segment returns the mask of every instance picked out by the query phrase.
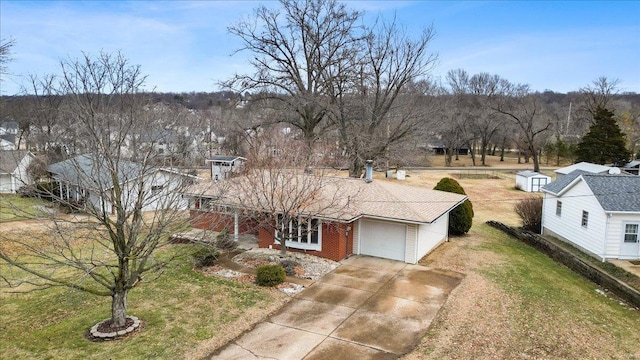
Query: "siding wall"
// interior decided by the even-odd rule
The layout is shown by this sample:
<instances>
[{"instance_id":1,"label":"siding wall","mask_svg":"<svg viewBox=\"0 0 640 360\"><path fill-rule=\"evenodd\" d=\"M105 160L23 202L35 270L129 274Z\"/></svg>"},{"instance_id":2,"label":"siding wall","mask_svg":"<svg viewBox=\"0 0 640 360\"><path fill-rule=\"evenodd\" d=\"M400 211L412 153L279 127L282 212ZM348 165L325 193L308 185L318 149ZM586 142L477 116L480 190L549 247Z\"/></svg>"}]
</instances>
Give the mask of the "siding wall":
<instances>
[{"instance_id":1,"label":"siding wall","mask_svg":"<svg viewBox=\"0 0 640 360\"><path fill-rule=\"evenodd\" d=\"M623 240L625 223L640 223L640 214L613 214L608 220L608 227L605 258L618 258L620 254L620 250Z\"/></svg>"},{"instance_id":2,"label":"siding wall","mask_svg":"<svg viewBox=\"0 0 640 360\"><path fill-rule=\"evenodd\" d=\"M588 186L582 181L580 181L559 198L545 192L543 207L543 233L558 236L573 243L582 248L592 253L601 257L604 255L604 242L607 223L606 214L596 199ZM583 210L589 212L588 225L586 228L581 226L582 216ZM562 209L561 216L556 216L556 206L557 200L562 201Z\"/></svg>"},{"instance_id":3,"label":"siding wall","mask_svg":"<svg viewBox=\"0 0 640 360\"><path fill-rule=\"evenodd\" d=\"M423 257L435 249L440 244L448 239L448 225L449 213L448 213L430 224L421 224L418 228L418 245L417 260L419 261Z\"/></svg>"}]
</instances>

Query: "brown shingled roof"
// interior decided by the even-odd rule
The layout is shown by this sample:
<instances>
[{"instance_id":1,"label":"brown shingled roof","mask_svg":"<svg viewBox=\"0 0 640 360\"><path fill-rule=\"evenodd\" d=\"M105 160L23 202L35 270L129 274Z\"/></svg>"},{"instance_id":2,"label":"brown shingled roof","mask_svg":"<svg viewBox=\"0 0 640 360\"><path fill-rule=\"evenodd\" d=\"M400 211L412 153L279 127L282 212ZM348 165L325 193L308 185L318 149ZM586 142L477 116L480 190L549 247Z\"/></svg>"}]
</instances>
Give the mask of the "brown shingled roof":
<instances>
[{"instance_id":1,"label":"brown shingled roof","mask_svg":"<svg viewBox=\"0 0 640 360\"><path fill-rule=\"evenodd\" d=\"M317 217L349 222L361 217L371 217L417 223L430 223L449 211L466 199L465 195L445 192L421 187L411 186L389 181L379 180L368 183L360 179L332 177L324 177L322 190L317 199L312 199L322 211L313 213ZM186 194L217 199L216 203L233 206L242 205L241 196L257 196L253 194L239 193L242 187L236 185L242 183L244 177L238 177L230 180L218 182L210 181L200 183L187 189ZM333 212L321 204L323 199L331 199L336 197L336 207L342 207L339 211ZM299 181L304 181L303 177L307 175L299 174ZM350 205L346 208L342 205L348 201Z\"/></svg>"}]
</instances>

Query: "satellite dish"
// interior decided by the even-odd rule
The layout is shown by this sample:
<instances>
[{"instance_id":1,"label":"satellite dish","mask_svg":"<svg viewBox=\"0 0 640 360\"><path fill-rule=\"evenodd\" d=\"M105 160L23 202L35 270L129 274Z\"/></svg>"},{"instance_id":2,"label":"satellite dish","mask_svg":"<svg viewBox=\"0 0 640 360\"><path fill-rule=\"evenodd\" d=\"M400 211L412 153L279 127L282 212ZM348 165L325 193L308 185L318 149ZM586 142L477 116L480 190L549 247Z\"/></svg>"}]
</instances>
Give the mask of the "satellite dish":
<instances>
[{"instance_id":1,"label":"satellite dish","mask_svg":"<svg viewBox=\"0 0 640 360\"><path fill-rule=\"evenodd\" d=\"M613 168L609 169L608 173L612 175L616 175L621 174L621 170L620 169L616 167L611 167Z\"/></svg>"}]
</instances>

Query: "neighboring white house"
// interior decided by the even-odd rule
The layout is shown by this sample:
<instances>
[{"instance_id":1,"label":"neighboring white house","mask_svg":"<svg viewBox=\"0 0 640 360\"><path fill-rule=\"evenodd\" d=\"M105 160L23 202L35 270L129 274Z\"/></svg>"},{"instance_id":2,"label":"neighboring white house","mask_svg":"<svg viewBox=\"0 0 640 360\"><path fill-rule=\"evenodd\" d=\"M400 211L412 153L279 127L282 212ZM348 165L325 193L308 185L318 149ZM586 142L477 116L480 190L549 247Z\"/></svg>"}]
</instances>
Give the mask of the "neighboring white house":
<instances>
[{"instance_id":1,"label":"neighboring white house","mask_svg":"<svg viewBox=\"0 0 640 360\"><path fill-rule=\"evenodd\" d=\"M114 183L104 161L91 154L87 154L50 165L48 169L52 179L56 182L57 188L54 195L58 200L67 201L74 205L99 212L114 213L115 209L113 205L114 189ZM142 182L142 211L149 211L167 208L187 209L189 203L179 195L179 188L184 185L185 181L193 182L199 178L168 168L154 168L144 167L137 163L122 160L118 164L118 184L123 188L121 200L126 203L126 209L132 209L140 197L138 187ZM143 177L143 182L139 181Z\"/></svg>"},{"instance_id":2,"label":"neighboring white house","mask_svg":"<svg viewBox=\"0 0 640 360\"><path fill-rule=\"evenodd\" d=\"M0 150L0 192L5 193L15 193L23 186L32 184L32 180L27 170L31 162L35 157L32 153L26 150Z\"/></svg>"},{"instance_id":3,"label":"neighboring white house","mask_svg":"<svg viewBox=\"0 0 640 360\"><path fill-rule=\"evenodd\" d=\"M543 187L544 197L543 203L542 234L554 236L572 243L604 260L609 259L627 259L636 260L640 259L640 177L631 175L592 174L581 170L577 170Z\"/></svg>"},{"instance_id":4,"label":"neighboring white house","mask_svg":"<svg viewBox=\"0 0 640 360\"><path fill-rule=\"evenodd\" d=\"M205 160L206 163L210 163L211 169L211 180L224 180L230 177L234 173L236 173L240 171L246 162L246 158L238 156L233 156L215 155Z\"/></svg>"},{"instance_id":5,"label":"neighboring white house","mask_svg":"<svg viewBox=\"0 0 640 360\"><path fill-rule=\"evenodd\" d=\"M605 174L609 172L612 168L612 167L586 162L581 162L566 167L560 168L554 171L556 174L556 180L558 180L563 176L571 173L574 171L578 170L594 174Z\"/></svg>"},{"instance_id":6,"label":"neighboring white house","mask_svg":"<svg viewBox=\"0 0 640 360\"><path fill-rule=\"evenodd\" d=\"M529 170L525 170L516 174L515 182L516 180L516 188L526 192L539 192L544 185L551 182L551 177Z\"/></svg>"}]
</instances>

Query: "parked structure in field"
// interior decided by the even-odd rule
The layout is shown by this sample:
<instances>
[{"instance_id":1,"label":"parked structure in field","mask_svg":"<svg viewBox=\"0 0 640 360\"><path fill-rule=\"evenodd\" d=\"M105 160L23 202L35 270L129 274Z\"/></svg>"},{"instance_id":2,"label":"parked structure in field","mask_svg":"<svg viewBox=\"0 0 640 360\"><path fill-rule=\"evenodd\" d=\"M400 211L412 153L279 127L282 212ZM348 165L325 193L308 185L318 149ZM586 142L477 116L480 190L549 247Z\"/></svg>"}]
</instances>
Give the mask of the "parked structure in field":
<instances>
[{"instance_id":1,"label":"parked structure in field","mask_svg":"<svg viewBox=\"0 0 640 360\"><path fill-rule=\"evenodd\" d=\"M15 193L23 186L29 185L33 182L27 171L30 164L35 157L32 153L26 150L0 150L0 193Z\"/></svg>"},{"instance_id":2,"label":"parked structure in field","mask_svg":"<svg viewBox=\"0 0 640 360\"><path fill-rule=\"evenodd\" d=\"M640 177L631 175L594 174L580 170L576 170L543 187L544 194L542 224L542 232L546 235L551 235L572 243L602 259L640 259Z\"/></svg>"},{"instance_id":3,"label":"parked structure in field","mask_svg":"<svg viewBox=\"0 0 640 360\"><path fill-rule=\"evenodd\" d=\"M246 161L246 158L238 156L215 155L206 160L206 163L209 163L211 167L211 179L216 180L223 180L227 179L235 174L239 173L242 169Z\"/></svg>"},{"instance_id":4,"label":"parked structure in field","mask_svg":"<svg viewBox=\"0 0 640 360\"><path fill-rule=\"evenodd\" d=\"M448 239L449 212L468 198L462 195L384 181L365 181L361 179L324 177L326 184L315 201L321 202L325 199L335 199L337 193L340 198L335 202L343 204L349 199L349 206L339 211L324 208L309 220L306 214L300 214L300 218L284 225L269 227L294 234L286 244L289 250L304 252L338 261L352 254L362 254L414 263ZM248 174L223 182L204 182L189 188L186 194L191 200L191 214L193 227L218 231L226 227L230 230L236 229L240 233L252 232L258 236L259 246L263 248L280 248L277 235L266 227L257 225L252 214L260 213L262 209L244 207L238 198L256 196L261 194L238 193L233 185L252 175ZM311 176L306 174L296 174L300 177Z\"/></svg>"},{"instance_id":5,"label":"parked structure in field","mask_svg":"<svg viewBox=\"0 0 640 360\"><path fill-rule=\"evenodd\" d=\"M551 177L540 173L528 170L526 170L517 173L515 178L516 188L526 192L539 192L543 186L551 182Z\"/></svg>"},{"instance_id":6,"label":"parked structure in field","mask_svg":"<svg viewBox=\"0 0 640 360\"><path fill-rule=\"evenodd\" d=\"M112 172L108 169L110 165L102 159L92 154L85 154L48 166L49 175L55 183L55 187L52 192L54 200L60 201L98 213L112 213L116 210L113 205L114 199L114 187L116 183L112 178L112 173L117 173L117 184L121 187L123 195L120 199L125 203L124 208L129 209L134 207L137 201L141 201L141 207L143 211L157 210L170 207L187 208L188 202L180 197L177 191L187 181L196 181L196 177L181 173L175 169L144 166L134 162L122 160L117 162L117 171Z\"/></svg>"}]
</instances>

